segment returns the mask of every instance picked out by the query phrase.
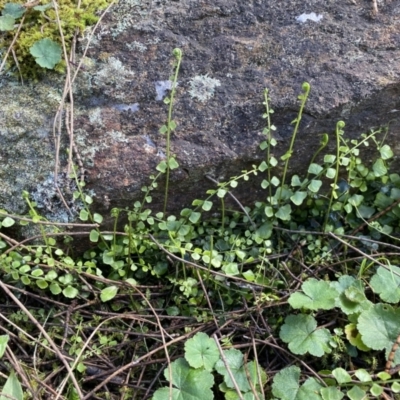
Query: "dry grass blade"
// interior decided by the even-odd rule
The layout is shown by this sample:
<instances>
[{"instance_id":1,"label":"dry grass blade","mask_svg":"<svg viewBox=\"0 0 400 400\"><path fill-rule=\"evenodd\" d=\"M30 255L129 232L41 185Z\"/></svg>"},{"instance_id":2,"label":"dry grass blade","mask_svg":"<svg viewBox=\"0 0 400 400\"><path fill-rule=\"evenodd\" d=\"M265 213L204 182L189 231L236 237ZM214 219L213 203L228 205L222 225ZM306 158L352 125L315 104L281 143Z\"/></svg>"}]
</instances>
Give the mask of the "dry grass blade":
<instances>
[{"instance_id":1,"label":"dry grass blade","mask_svg":"<svg viewBox=\"0 0 400 400\"><path fill-rule=\"evenodd\" d=\"M80 397L84 396L81 391L80 386L76 379L74 374L68 362L64 356L60 351L50 336L39 323L37 320L29 311L16 297L0 279L0 286L3 290L20 308L25 314L41 332L55 352L58 357L64 365L68 372L68 376L71 377L72 382L76 390ZM60 394L59 392L57 397L58 399Z\"/></svg>"}]
</instances>

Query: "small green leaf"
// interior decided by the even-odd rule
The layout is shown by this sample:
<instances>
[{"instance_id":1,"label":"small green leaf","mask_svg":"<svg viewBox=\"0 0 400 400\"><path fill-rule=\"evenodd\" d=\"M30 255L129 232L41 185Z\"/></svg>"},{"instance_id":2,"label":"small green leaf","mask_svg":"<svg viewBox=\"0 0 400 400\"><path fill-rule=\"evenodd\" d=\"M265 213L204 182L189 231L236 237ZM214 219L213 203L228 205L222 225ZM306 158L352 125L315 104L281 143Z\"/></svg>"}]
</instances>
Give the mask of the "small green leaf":
<instances>
[{"instance_id":1,"label":"small green leaf","mask_svg":"<svg viewBox=\"0 0 400 400\"><path fill-rule=\"evenodd\" d=\"M288 150L285 154L281 156L281 160L284 161L285 161L291 157L292 153L292 151Z\"/></svg>"},{"instance_id":2,"label":"small green leaf","mask_svg":"<svg viewBox=\"0 0 400 400\"><path fill-rule=\"evenodd\" d=\"M400 391L400 383L398 382L394 382L391 386L392 391L395 393L399 393Z\"/></svg>"},{"instance_id":3,"label":"small green leaf","mask_svg":"<svg viewBox=\"0 0 400 400\"><path fill-rule=\"evenodd\" d=\"M219 188L217 191L217 196L220 198L224 198L227 192L228 191L222 188Z\"/></svg>"},{"instance_id":4,"label":"small green leaf","mask_svg":"<svg viewBox=\"0 0 400 400\"><path fill-rule=\"evenodd\" d=\"M390 146L386 144L379 149L382 159L385 160L389 159L393 157L393 152L390 147Z\"/></svg>"},{"instance_id":5,"label":"small green leaf","mask_svg":"<svg viewBox=\"0 0 400 400\"><path fill-rule=\"evenodd\" d=\"M308 185L308 189L314 193L317 193L319 190L322 184L322 181L320 180L311 180L310 184Z\"/></svg>"},{"instance_id":6,"label":"small green leaf","mask_svg":"<svg viewBox=\"0 0 400 400\"><path fill-rule=\"evenodd\" d=\"M2 226L7 228L13 226L15 222L15 220L7 216L8 217L5 217L1 223Z\"/></svg>"},{"instance_id":7,"label":"small green leaf","mask_svg":"<svg viewBox=\"0 0 400 400\"><path fill-rule=\"evenodd\" d=\"M365 369L360 368L355 371L355 375L359 380L361 382L368 382L372 381L372 377L371 376Z\"/></svg>"},{"instance_id":8,"label":"small green leaf","mask_svg":"<svg viewBox=\"0 0 400 400\"><path fill-rule=\"evenodd\" d=\"M49 3L44 5L40 5L33 7L34 10L42 12L46 11L48 9L53 8L53 3L51 2Z\"/></svg>"},{"instance_id":9,"label":"small green leaf","mask_svg":"<svg viewBox=\"0 0 400 400\"><path fill-rule=\"evenodd\" d=\"M347 396L348 396L350 400L365 400L366 398L366 392L357 386L355 385L348 391L347 392Z\"/></svg>"},{"instance_id":10,"label":"small green leaf","mask_svg":"<svg viewBox=\"0 0 400 400\"><path fill-rule=\"evenodd\" d=\"M86 204L92 204L93 202L93 198L91 196L87 195L84 196L84 202L85 200Z\"/></svg>"},{"instance_id":11,"label":"small green leaf","mask_svg":"<svg viewBox=\"0 0 400 400\"><path fill-rule=\"evenodd\" d=\"M97 243L99 238L99 234L97 230L93 229L90 231L90 235L89 238L91 242Z\"/></svg>"},{"instance_id":12,"label":"small green leaf","mask_svg":"<svg viewBox=\"0 0 400 400\"><path fill-rule=\"evenodd\" d=\"M250 282L254 282L255 278L255 275L253 271L249 270L245 272L242 273L244 274L242 274L245 279Z\"/></svg>"},{"instance_id":13,"label":"small green leaf","mask_svg":"<svg viewBox=\"0 0 400 400\"><path fill-rule=\"evenodd\" d=\"M177 161L176 161L174 157L171 157L168 161L169 168L172 170L173 170L179 167L179 165Z\"/></svg>"},{"instance_id":14,"label":"small green leaf","mask_svg":"<svg viewBox=\"0 0 400 400\"><path fill-rule=\"evenodd\" d=\"M299 176L297 175L293 175L291 181L291 186L294 187L301 186L301 182Z\"/></svg>"},{"instance_id":15,"label":"small green leaf","mask_svg":"<svg viewBox=\"0 0 400 400\"><path fill-rule=\"evenodd\" d=\"M344 393L343 393L338 389L336 387L330 386L328 387L322 388L320 391L323 400L340 400L344 397Z\"/></svg>"},{"instance_id":16,"label":"small green leaf","mask_svg":"<svg viewBox=\"0 0 400 400\"><path fill-rule=\"evenodd\" d=\"M164 134L168 132L168 127L166 125L162 125L159 130L160 134ZM165 99L164 100L165 102Z\"/></svg>"},{"instance_id":17,"label":"small green leaf","mask_svg":"<svg viewBox=\"0 0 400 400\"><path fill-rule=\"evenodd\" d=\"M103 218L100 214L96 213L94 213L93 216L93 220L97 223L101 224L103 222Z\"/></svg>"},{"instance_id":18,"label":"small green leaf","mask_svg":"<svg viewBox=\"0 0 400 400\"><path fill-rule=\"evenodd\" d=\"M204 201L203 206L202 204L202 209L206 211L210 211L212 207L212 204L214 204L210 201L206 201L208 200Z\"/></svg>"},{"instance_id":19,"label":"small green leaf","mask_svg":"<svg viewBox=\"0 0 400 400\"><path fill-rule=\"evenodd\" d=\"M332 168L328 168L325 175L327 178L331 179L335 178L336 174L336 170Z\"/></svg>"},{"instance_id":20,"label":"small green leaf","mask_svg":"<svg viewBox=\"0 0 400 400\"><path fill-rule=\"evenodd\" d=\"M42 279L40 279L36 281L36 284L39 288L43 290L47 288L49 285L47 281Z\"/></svg>"},{"instance_id":21,"label":"small green leaf","mask_svg":"<svg viewBox=\"0 0 400 400\"><path fill-rule=\"evenodd\" d=\"M11 16L16 19L20 18L25 13L26 9L26 8L19 4L13 3L6 3L2 11L2 15L6 15Z\"/></svg>"},{"instance_id":22,"label":"small green leaf","mask_svg":"<svg viewBox=\"0 0 400 400\"><path fill-rule=\"evenodd\" d=\"M196 224L199 220L201 216L201 213L199 212L193 212L195 211L191 212L189 219L193 224Z\"/></svg>"},{"instance_id":23,"label":"small green leaf","mask_svg":"<svg viewBox=\"0 0 400 400\"><path fill-rule=\"evenodd\" d=\"M217 362L220 357L219 351L217 346L214 340L210 338L204 332L199 332L192 338L186 341L185 346L185 358L188 362L191 367L195 368L199 368L203 367L206 371L212 371L216 362Z\"/></svg>"},{"instance_id":24,"label":"small green leaf","mask_svg":"<svg viewBox=\"0 0 400 400\"><path fill-rule=\"evenodd\" d=\"M233 262L226 264L222 267L222 270L229 276L234 276L239 274L240 272L238 268L238 264L236 263L231 263Z\"/></svg>"},{"instance_id":25,"label":"small green leaf","mask_svg":"<svg viewBox=\"0 0 400 400\"><path fill-rule=\"evenodd\" d=\"M161 161L156 167L156 171L157 170L162 173L165 173L167 169L167 164L165 160Z\"/></svg>"},{"instance_id":26,"label":"small green leaf","mask_svg":"<svg viewBox=\"0 0 400 400\"><path fill-rule=\"evenodd\" d=\"M377 375L377 376L380 380L384 380L385 381L391 379L391 375L389 373L385 372L379 372Z\"/></svg>"},{"instance_id":27,"label":"small green leaf","mask_svg":"<svg viewBox=\"0 0 400 400\"><path fill-rule=\"evenodd\" d=\"M265 223L258 227L255 233L258 237L262 238L263 240L271 238L273 226L272 222L268 221L270 222L265 222Z\"/></svg>"},{"instance_id":28,"label":"small green leaf","mask_svg":"<svg viewBox=\"0 0 400 400\"><path fill-rule=\"evenodd\" d=\"M41 67L49 69L53 69L61 60L61 56L62 50L61 46L50 39L46 38L36 42L30 49L30 53L34 56L36 61Z\"/></svg>"},{"instance_id":29,"label":"small green leaf","mask_svg":"<svg viewBox=\"0 0 400 400\"><path fill-rule=\"evenodd\" d=\"M326 163L331 164L335 162L336 158L336 157L337 156L328 154L324 156L324 163Z\"/></svg>"},{"instance_id":30,"label":"small green leaf","mask_svg":"<svg viewBox=\"0 0 400 400\"><path fill-rule=\"evenodd\" d=\"M0 16L0 31L10 31L14 29L15 21L15 20L12 16L8 15L2 15L4 16Z\"/></svg>"},{"instance_id":31,"label":"small green leaf","mask_svg":"<svg viewBox=\"0 0 400 400\"><path fill-rule=\"evenodd\" d=\"M176 122L173 120L171 120L169 124L169 127L171 131L175 130L177 126Z\"/></svg>"},{"instance_id":32,"label":"small green leaf","mask_svg":"<svg viewBox=\"0 0 400 400\"><path fill-rule=\"evenodd\" d=\"M77 289L69 285L62 291L62 292L65 297L70 298L75 298L79 293Z\"/></svg>"},{"instance_id":33,"label":"small green leaf","mask_svg":"<svg viewBox=\"0 0 400 400\"><path fill-rule=\"evenodd\" d=\"M272 157L274 156L270 157L269 164L273 167L274 167L278 164L278 160L274 157Z\"/></svg>"},{"instance_id":34,"label":"small green leaf","mask_svg":"<svg viewBox=\"0 0 400 400\"><path fill-rule=\"evenodd\" d=\"M276 177L275 176L271 178L271 184L277 187L280 183L280 180Z\"/></svg>"},{"instance_id":35,"label":"small green leaf","mask_svg":"<svg viewBox=\"0 0 400 400\"><path fill-rule=\"evenodd\" d=\"M278 211L276 212L275 216L283 221L290 221L291 217L291 212L292 210L290 205L288 204L285 205L280 207Z\"/></svg>"},{"instance_id":36,"label":"small green leaf","mask_svg":"<svg viewBox=\"0 0 400 400\"><path fill-rule=\"evenodd\" d=\"M386 175L387 175L387 169L384 162L381 158L380 158L376 160L372 168L376 177L380 177Z\"/></svg>"},{"instance_id":37,"label":"small green leaf","mask_svg":"<svg viewBox=\"0 0 400 400\"><path fill-rule=\"evenodd\" d=\"M364 199L364 196L355 194L348 199L348 201L352 206L357 207L361 204Z\"/></svg>"},{"instance_id":38,"label":"small green leaf","mask_svg":"<svg viewBox=\"0 0 400 400\"><path fill-rule=\"evenodd\" d=\"M266 206L264 210L265 214L268 218L270 218L274 215L274 211L272 207L270 206Z\"/></svg>"},{"instance_id":39,"label":"small green leaf","mask_svg":"<svg viewBox=\"0 0 400 400\"><path fill-rule=\"evenodd\" d=\"M80 212L79 217L79 219L83 221L87 221L88 219L88 212L84 209L83 208Z\"/></svg>"},{"instance_id":40,"label":"small green leaf","mask_svg":"<svg viewBox=\"0 0 400 400\"><path fill-rule=\"evenodd\" d=\"M258 166L258 170L262 172L263 172L268 169L268 164L264 161Z\"/></svg>"},{"instance_id":41,"label":"small green leaf","mask_svg":"<svg viewBox=\"0 0 400 400\"><path fill-rule=\"evenodd\" d=\"M24 397L22 387L18 379L15 374L14 370L12 370L4 386L0 395L0 400L11 400L9 399L18 400L23 400Z\"/></svg>"},{"instance_id":42,"label":"small green leaf","mask_svg":"<svg viewBox=\"0 0 400 400\"><path fill-rule=\"evenodd\" d=\"M52 281L50 280L55 280L58 276L57 272L54 270L50 270L46 275L46 279Z\"/></svg>"},{"instance_id":43,"label":"small green leaf","mask_svg":"<svg viewBox=\"0 0 400 400\"><path fill-rule=\"evenodd\" d=\"M381 395L383 391L383 387L375 383L373 383L372 387L370 389L371 394L374 395L377 399Z\"/></svg>"},{"instance_id":44,"label":"small green leaf","mask_svg":"<svg viewBox=\"0 0 400 400\"><path fill-rule=\"evenodd\" d=\"M118 292L118 287L113 285L114 286L109 286L101 290L100 297L102 302L106 302L113 299L117 294Z\"/></svg>"},{"instance_id":45,"label":"small green leaf","mask_svg":"<svg viewBox=\"0 0 400 400\"><path fill-rule=\"evenodd\" d=\"M309 165L308 172L311 174L317 175L320 174L323 169L320 165L313 163Z\"/></svg>"},{"instance_id":46,"label":"small green leaf","mask_svg":"<svg viewBox=\"0 0 400 400\"><path fill-rule=\"evenodd\" d=\"M0 338L0 359L2 358L5 352L7 345L7 344L9 340L9 335L1 335Z\"/></svg>"},{"instance_id":47,"label":"small green leaf","mask_svg":"<svg viewBox=\"0 0 400 400\"><path fill-rule=\"evenodd\" d=\"M348 372L342 368L337 368L332 371L332 373L333 375L339 384L340 385L344 383L345 383L351 382L352 379Z\"/></svg>"},{"instance_id":48,"label":"small green leaf","mask_svg":"<svg viewBox=\"0 0 400 400\"><path fill-rule=\"evenodd\" d=\"M298 191L294 193L290 198L293 203L298 206L302 204L304 200L307 196L307 192L299 191Z\"/></svg>"}]
</instances>

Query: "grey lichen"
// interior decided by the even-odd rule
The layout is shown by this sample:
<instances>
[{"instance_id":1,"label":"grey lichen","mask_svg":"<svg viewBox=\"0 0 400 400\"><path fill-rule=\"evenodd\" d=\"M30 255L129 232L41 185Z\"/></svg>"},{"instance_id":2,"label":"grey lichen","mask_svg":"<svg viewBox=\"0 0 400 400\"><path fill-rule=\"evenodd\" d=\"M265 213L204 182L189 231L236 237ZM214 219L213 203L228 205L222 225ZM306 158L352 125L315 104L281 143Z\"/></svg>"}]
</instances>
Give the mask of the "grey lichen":
<instances>
[{"instance_id":1,"label":"grey lichen","mask_svg":"<svg viewBox=\"0 0 400 400\"><path fill-rule=\"evenodd\" d=\"M102 90L102 92L112 97L117 98L124 98L125 95L121 89L124 88L125 84L131 80L132 80L134 76L134 72L124 66L122 62L118 59L114 57L109 57L108 59L102 66L95 74L92 82L94 86Z\"/></svg>"},{"instance_id":2,"label":"grey lichen","mask_svg":"<svg viewBox=\"0 0 400 400\"><path fill-rule=\"evenodd\" d=\"M64 173L58 175L57 185L64 197L64 200L68 203L69 210L67 210L59 194L55 185L54 174L51 172L45 180L38 184L36 186L30 193L32 199L36 204L38 210L42 216L51 221L66 222L70 222L75 219L82 206L81 202L75 202L72 193L77 189L75 180L71 179Z\"/></svg>"},{"instance_id":3,"label":"grey lichen","mask_svg":"<svg viewBox=\"0 0 400 400\"><path fill-rule=\"evenodd\" d=\"M204 103L212 97L213 97L215 88L221 85L220 80L209 77L207 73L206 75L202 75L196 76L189 81L190 87L189 93L191 97L200 101Z\"/></svg>"}]
</instances>

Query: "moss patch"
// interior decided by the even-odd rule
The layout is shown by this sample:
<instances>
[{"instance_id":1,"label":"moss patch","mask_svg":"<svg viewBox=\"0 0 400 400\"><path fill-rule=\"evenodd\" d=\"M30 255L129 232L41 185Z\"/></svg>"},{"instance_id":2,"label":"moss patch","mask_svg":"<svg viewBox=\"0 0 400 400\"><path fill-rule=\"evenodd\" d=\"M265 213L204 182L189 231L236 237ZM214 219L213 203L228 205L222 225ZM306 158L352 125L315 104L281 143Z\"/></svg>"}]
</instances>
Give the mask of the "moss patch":
<instances>
[{"instance_id":1,"label":"moss patch","mask_svg":"<svg viewBox=\"0 0 400 400\"><path fill-rule=\"evenodd\" d=\"M37 78L44 73L45 69L39 66L30 52L31 47L40 40L47 38L61 45L62 41L57 22L56 10L52 6L42 12L34 7L25 7L23 25L13 46L14 56L10 54L7 60L7 68L11 68L14 73L18 73L23 78ZM74 0L58 0L58 11L67 51L71 48L72 40L76 32L82 32L88 26L95 24L98 20L98 12L106 8L111 2L111 0L81 0L78 8L78 1ZM3 32L0 38L0 51L3 57L11 44L17 32L19 24L22 19L18 19L13 30ZM55 70L62 73L65 69L65 62L63 60L55 66ZM1 11L10 0L0 0L0 9ZM41 0L40 3L35 5L44 6L50 2L46 0ZM25 0L18 0L13 3L22 5L27 4ZM16 63L16 59L18 64L18 69Z\"/></svg>"}]
</instances>

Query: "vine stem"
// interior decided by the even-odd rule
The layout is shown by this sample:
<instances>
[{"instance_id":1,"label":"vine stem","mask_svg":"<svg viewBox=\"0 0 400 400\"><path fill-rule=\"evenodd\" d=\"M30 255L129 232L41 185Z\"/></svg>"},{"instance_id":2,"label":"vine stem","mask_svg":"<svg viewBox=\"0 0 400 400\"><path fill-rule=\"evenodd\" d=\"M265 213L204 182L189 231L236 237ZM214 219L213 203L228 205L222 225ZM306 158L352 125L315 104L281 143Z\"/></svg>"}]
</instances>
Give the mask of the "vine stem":
<instances>
[{"instance_id":1,"label":"vine stem","mask_svg":"<svg viewBox=\"0 0 400 400\"><path fill-rule=\"evenodd\" d=\"M328 221L330 211L332 206L333 200L337 187L337 183L339 174L340 158L340 137L343 133L343 129L345 125L346 124L342 121L338 121L336 125L335 136L336 134L336 169L334 183L333 181L329 204L326 213L324 221L323 230L325 233L327 223Z\"/></svg>"},{"instance_id":2,"label":"vine stem","mask_svg":"<svg viewBox=\"0 0 400 400\"><path fill-rule=\"evenodd\" d=\"M172 121L172 117L173 105L176 89L178 76L182 58L182 50L178 48L173 49L173 53L177 60L177 62L173 79L170 98L169 97L169 102L168 115L166 127L167 127L166 134L167 145L166 148L166 158L167 162L166 173L166 184L165 188L164 203L163 212L165 215L167 207L169 186L170 172L170 138L172 130L175 128L176 124Z\"/></svg>"},{"instance_id":3,"label":"vine stem","mask_svg":"<svg viewBox=\"0 0 400 400\"><path fill-rule=\"evenodd\" d=\"M308 82L304 82L302 85L303 94L299 95L298 97L301 101L299 112L297 118L292 122L295 122L295 127L293 132L291 141L289 149L285 155L284 154L285 159L285 163L281 187L279 191L278 204L280 204L282 192L283 188L285 184L287 172L288 170L289 160L292 156L294 144L302 117L303 111L308 98L309 93L311 88L310 84Z\"/></svg>"}]
</instances>

